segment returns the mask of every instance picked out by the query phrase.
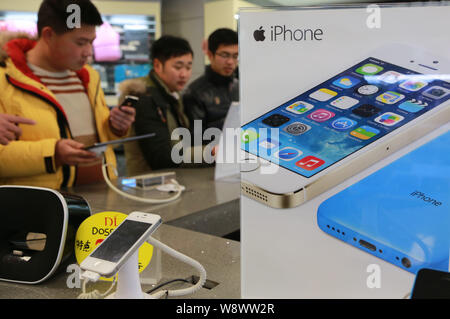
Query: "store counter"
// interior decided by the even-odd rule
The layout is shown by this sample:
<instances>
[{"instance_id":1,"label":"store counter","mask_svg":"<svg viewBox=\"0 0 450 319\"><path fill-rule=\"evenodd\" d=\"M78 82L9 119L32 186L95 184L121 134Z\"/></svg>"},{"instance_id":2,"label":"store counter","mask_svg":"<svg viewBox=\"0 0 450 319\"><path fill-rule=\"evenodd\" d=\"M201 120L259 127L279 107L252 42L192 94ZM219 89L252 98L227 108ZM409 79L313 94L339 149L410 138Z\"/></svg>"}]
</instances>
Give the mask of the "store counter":
<instances>
[{"instance_id":1,"label":"store counter","mask_svg":"<svg viewBox=\"0 0 450 319\"><path fill-rule=\"evenodd\" d=\"M220 236L230 233L239 229L239 210L240 182L214 181L214 167L206 167L208 168L182 169L169 170L175 172L178 183L186 188L179 199L166 204L148 204L129 199L120 195L109 189L106 183L101 183L72 188L70 191L85 198L90 205L93 213L108 211L114 211L128 214L134 211L139 211L153 213L160 215L164 223ZM160 191L141 192L135 191L131 188L126 191L140 197L163 198Z\"/></svg>"},{"instance_id":2,"label":"store counter","mask_svg":"<svg viewBox=\"0 0 450 319\"><path fill-rule=\"evenodd\" d=\"M204 288L192 295L183 296L183 298L202 298L209 299L213 298L230 299L240 298L240 246L238 242L163 224L155 233L155 237L160 241L170 247L196 260L203 265L207 273L207 280L213 287L212 289ZM19 284L0 281L0 299L64 299L77 298L82 292L81 286L69 288L68 281L73 284L73 273L63 270L58 274L40 284L35 285ZM162 278L158 284L175 279L189 279L193 276L198 276L195 269L162 252L161 260L162 264ZM96 289L103 293L110 287L111 282L99 282L95 284L88 284L86 291ZM186 283L174 283L163 288L170 289L177 289L189 287ZM143 292L153 289L153 285L142 285Z\"/></svg>"},{"instance_id":3,"label":"store counter","mask_svg":"<svg viewBox=\"0 0 450 319\"><path fill-rule=\"evenodd\" d=\"M200 169L180 169L176 170L178 182L186 188L181 197L173 202L161 205L154 205L138 202L125 198L111 190L103 183L73 188L69 191L84 197L90 203L92 214L107 211L114 211L128 214L134 211L150 212L158 214L162 217L163 223L153 236L170 247L196 260L203 265L207 273L207 288L203 288L193 295L184 296L184 298L240 298L240 246L239 242L219 237L221 233L233 232L239 229L239 201L240 191L239 182L226 182L214 181L214 168L202 168ZM73 274L64 270L43 283L36 285L19 284L0 281L0 298L32 298L36 299L55 298L61 299L70 298L75 298L82 292L81 287L69 288L68 282ZM163 252L161 256L162 277L158 284L171 280L181 278L186 279L198 275L195 269L168 255ZM104 293L110 286L111 282L101 282L87 286L88 291L96 289ZM175 283L164 288L175 289L188 287L186 283ZM146 284L142 286L144 291L152 290L152 285ZM191 228L195 231L184 228Z\"/></svg>"}]
</instances>

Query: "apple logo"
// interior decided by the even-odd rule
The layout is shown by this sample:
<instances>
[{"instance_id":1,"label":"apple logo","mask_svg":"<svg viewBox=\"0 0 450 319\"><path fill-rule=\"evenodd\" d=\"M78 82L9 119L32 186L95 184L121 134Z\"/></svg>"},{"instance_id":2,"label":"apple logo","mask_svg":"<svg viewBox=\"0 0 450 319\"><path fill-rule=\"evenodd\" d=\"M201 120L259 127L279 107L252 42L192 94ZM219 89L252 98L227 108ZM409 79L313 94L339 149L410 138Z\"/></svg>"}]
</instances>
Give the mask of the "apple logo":
<instances>
[{"instance_id":1,"label":"apple logo","mask_svg":"<svg viewBox=\"0 0 450 319\"><path fill-rule=\"evenodd\" d=\"M261 25L260 28L254 31L253 35L256 41L264 41L265 39L264 33L265 31Z\"/></svg>"}]
</instances>

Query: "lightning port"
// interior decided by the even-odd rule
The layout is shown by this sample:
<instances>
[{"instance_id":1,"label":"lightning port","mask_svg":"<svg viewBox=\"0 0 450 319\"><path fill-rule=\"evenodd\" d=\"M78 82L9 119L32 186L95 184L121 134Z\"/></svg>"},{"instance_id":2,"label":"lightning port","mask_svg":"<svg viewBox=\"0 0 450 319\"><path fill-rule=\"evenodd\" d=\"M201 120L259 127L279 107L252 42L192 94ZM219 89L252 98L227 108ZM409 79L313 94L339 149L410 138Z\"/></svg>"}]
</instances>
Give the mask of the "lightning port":
<instances>
[{"instance_id":1,"label":"lightning port","mask_svg":"<svg viewBox=\"0 0 450 319\"><path fill-rule=\"evenodd\" d=\"M372 251L376 251L376 246L375 246L372 244L368 242L361 239L360 241L359 239L359 244L364 247Z\"/></svg>"}]
</instances>

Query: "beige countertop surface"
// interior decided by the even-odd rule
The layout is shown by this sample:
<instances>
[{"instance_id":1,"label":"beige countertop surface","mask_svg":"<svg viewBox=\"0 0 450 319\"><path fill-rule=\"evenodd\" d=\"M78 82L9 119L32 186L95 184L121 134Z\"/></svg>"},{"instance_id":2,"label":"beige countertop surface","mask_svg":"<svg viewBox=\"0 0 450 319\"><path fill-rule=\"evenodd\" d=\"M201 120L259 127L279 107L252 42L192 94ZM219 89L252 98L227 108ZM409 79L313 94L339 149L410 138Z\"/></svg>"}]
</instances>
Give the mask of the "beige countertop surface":
<instances>
[{"instance_id":1,"label":"beige countertop surface","mask_svg":"<svg viewBox=\"0 0 450 319\"><path fill-rule=\"evenodd\" d=\"M203 288L195 294L182 297L185 298L209 298L233 299L240 298L240 243L220 236L239 229L239 205L240 187L238 181L230 182L214 181L214 168L194 169L175 169L178 182L186 188L181 197L173 202L161 205L143 203L128 199L114 192L103 183L77 187L68 191L81 196L90 204L92 214L107 211L114 211L128 214L134 211L157 213L162 217L163 223L154 234L159 241L199 262L207 272L208 288ZM72 274L65 269L61 270L45 282L34 285L0 281L0 298L7 299L17 298L24 299L58 299L77 298L82 291L80 287L69 288ZM194 268L163 252L159 252L161 270L159 284L175 279L186 279L198 275ZM87 291L94 289L104 292L111 286L110 281L87 285ZM144 192L129 189L127 191L141 196L164 197L154 191ZM171 289L186 288L190 284L182 283L174 283L163 288ZM152 289L155 285L142 283L143 292Z\"/></svg>"}]
</instances>

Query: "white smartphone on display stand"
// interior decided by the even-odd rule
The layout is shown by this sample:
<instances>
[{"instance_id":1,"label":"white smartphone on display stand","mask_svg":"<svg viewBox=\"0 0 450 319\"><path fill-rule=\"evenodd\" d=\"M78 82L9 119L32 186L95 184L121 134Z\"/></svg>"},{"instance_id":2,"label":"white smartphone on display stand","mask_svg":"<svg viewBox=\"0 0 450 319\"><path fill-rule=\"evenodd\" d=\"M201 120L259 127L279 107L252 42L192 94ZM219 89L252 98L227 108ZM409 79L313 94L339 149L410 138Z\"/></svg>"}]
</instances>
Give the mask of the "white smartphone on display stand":
<instances>
[{"instance_id":1,"label":"white smartphone on display stand","mask_svg":"<svg viewBox=\"0 0 450 319\"><path fill-rule=\"evenodd\" d=\"M248 156L257 158L266 165L256 165L255 169L241 172L242 190L245 195L269 206L277 208L295 207L321 194L437 128L450 121L450 61L446 58L404 44L392 44L376 50L357 60L344 70L257 118L242 126L241 150ZM273 129L278 134L272 135Z\"/></svg>"},{"instance_id":2,"label":"white smartphone on display stand","mask_svg":"<svg viewBox=\"0 0 450 319\"><path fill-rule=\"evenodd\" d=\"M91 271L106 277L112 277L121 267L136 251L158 227L162 221L160 215L138 212L134 212L129 214L125 220L116 228L110 234L89 256L84 259L80 265L82 269Z\"/></svg>"}]
</instances>

